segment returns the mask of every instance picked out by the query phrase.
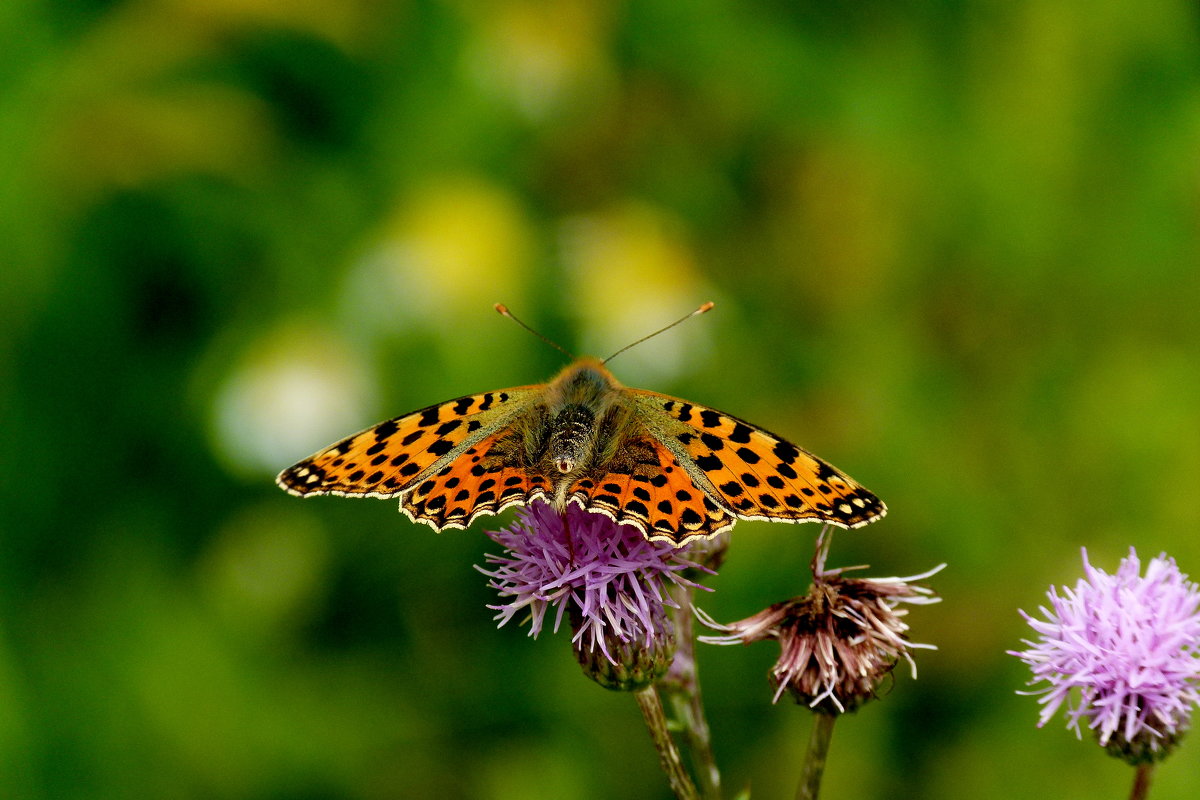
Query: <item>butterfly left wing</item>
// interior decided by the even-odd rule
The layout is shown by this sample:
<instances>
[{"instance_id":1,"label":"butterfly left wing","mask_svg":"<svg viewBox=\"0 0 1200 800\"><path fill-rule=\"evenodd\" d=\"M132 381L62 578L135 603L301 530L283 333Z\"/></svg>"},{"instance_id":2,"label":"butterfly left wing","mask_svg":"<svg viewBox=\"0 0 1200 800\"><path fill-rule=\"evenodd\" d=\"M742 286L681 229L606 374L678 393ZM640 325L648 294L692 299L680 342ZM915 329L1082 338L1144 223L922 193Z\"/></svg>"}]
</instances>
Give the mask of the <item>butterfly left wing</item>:
<instances>
[{"instance_id":1,"label":"butterfly left wing","mask_svg":"<svg viewBox=\"0 0 1200 800\"><path fill-rule=\"evenodd\" d=\"M820 521L846 528L860 527L884 516L887 507L877 497L841 471L812 454L763 429L727 414L676 398L643 390L630 390L644 420L691 475L696 484L712 492L714 499L741 519L795 522Z\"/></svg>"},{"instance_id":2,"label":"butterfly left wing","mask_svg":"<svg viewBox=\"0 0 1200 800\"><path fill-rule=\"evenodd\" d=\"M413 521L427 524L439 531L448 528L466 528L479 516L496 514L513 505L527 505L538 499L545 499L552 487L547 477L529 465L523 428L519 425L508 425L463 449L451 460L435 472L431 471L424 476L401 499L401 511Z\"/></svg>"},{"instance_id":3,"label":"butterfly left wing","mask_svg":"<svg viewBox=\"0 0 1200 800\"><path fill-rule=\"evenodd\" d=\"M276 481L287 492L300 496L331 494L335 495L389 498L409 492L452 463L466 450L502 429L535 400L542 386L532 385L461 397L383 422L339 442L281 472Z\"/></svg>"}]
</instances>

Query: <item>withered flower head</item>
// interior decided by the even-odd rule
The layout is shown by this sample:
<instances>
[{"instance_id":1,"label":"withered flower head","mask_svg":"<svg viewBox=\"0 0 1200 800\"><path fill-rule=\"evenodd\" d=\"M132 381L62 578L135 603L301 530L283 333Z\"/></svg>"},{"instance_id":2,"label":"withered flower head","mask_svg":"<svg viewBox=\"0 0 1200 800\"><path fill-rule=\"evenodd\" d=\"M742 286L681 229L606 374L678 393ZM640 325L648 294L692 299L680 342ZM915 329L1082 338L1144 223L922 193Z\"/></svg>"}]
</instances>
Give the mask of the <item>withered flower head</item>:
<instances>
[{"instance_id":1,"label":"withered flower head","mask_svg":"<svg viewBox=\"0 0 1200 800\"><path fill-rule=\"evenodd\" d=\"M813 583L806 595L781 602L745 619L722 626L697 608L697 615L704 624L725 635L700 637L701 641L713 644L745 644L764 639L778 639L782 651L770 674L775 690L773 703L787 690L797 701L819 711L838 714L854 710L875 695L875 689L901 658L908 662L916 678L916 667L910 651L917 648L936 649L931 645L911 643L905 635L909 628L903 619L908 612L900 604L923 605L941 601L930 589L910 582L928 578L942 569L944 564L922 574L904 578L848 578L842 573L862 567L823 569L829 540L824 532L812 565Z\"/></svg>"}]
</instances>

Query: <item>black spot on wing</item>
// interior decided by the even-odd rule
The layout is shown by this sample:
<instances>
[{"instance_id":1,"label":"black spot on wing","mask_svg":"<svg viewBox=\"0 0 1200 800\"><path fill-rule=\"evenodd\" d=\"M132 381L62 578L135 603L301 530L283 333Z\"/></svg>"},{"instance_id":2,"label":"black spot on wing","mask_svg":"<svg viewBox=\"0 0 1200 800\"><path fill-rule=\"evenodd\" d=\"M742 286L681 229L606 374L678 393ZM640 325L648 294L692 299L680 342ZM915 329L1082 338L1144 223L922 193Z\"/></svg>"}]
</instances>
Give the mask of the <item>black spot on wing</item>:
<instances>
[{"instance_id":1,"label":"black spot on wing","mask_svg":"<svg viewBox=\"0 0 1200 800\"><path fill-rule=\"evenodd\" d=\"M736 482L730 481L718 487L723 493L730 497L736 497L742 494L744 490L742 486Z\"/></svg>"},{"instance_id":2,"label":"black spot on wing","mask_svg":"<svg viewBox=\"0 0 1200 800\"><path fill-rule=\"evenodd\" d=\"M754 451L747 447L741 447L735 452L746 464L755 464L761 460L759 455Z\"/></svg>"},{"instance_id":3,"label":"black spot on wing","mask_svg":"<svg viewBox=\"0 0 1200 800\"><path fill-rule=\"evenodd\" d=\"M435 430L435 434L440 437L443 437L450 433L462 425L462 421L457 419L452 419L442 424Z\"/></svg>"},{"instance_id":4,"label":"black spot on wing","mask_svg":"<svg viewBox=\"0 0 1200 800\"><path fill-rule=\"evenodd\" d=\"M773 449L775 456L785 463L789 464L794 463L799 456L800 452L798 448L790 443L779 439L776 443Z\"/></svg>"},{"instance_id":5,"label":"black spot on wing","mask_svg":"<svg viewBox=\"0 0 1200 800\"><path fill-rule=\"evenodd\" d=\"M735 424L734 429L728 437L730 441L741 444L748 444L750 441L750 436L752 429L748 426L740 422Z\"/></svg>"}]
</instances>

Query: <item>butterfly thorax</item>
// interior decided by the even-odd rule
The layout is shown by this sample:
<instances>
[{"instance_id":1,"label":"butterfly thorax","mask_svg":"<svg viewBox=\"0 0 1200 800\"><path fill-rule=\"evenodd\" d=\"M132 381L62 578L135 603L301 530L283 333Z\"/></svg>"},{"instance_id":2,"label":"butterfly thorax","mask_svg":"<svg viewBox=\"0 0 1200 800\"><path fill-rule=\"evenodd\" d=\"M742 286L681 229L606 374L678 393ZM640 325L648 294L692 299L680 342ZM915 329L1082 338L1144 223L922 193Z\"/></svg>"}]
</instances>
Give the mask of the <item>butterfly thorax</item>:
<instances>
[{"instance_id":1,"label":"butterfly thorax","mask_svg":"<svg viewBox=\"0 0 1200 800\"><path fill-rule=\"evenodd\" d=\"M543 465L542 469L554 486L556 499L561 500L566 489L580 477L591 472L597 463L608 458L612 431L628 418L627 409L621 400L624 389L598 360L585 357L568 366L547 385L542 413L545 424L544 449L537 460Z\"/></svg>"},{"instance_id":2,"label":"butterfly thorax","mask_svg":"<svg viewBox=\"0 0 1200 800\"><path fill-rule=\"evenodd\" d=\"M548 384L546 398L549 437L546 455L555 471L568 476L587 467L595 451L598 423L606 418L620 394L621 386L597 359L583 358L565 368Z\"/></svg>"}]
</instances>

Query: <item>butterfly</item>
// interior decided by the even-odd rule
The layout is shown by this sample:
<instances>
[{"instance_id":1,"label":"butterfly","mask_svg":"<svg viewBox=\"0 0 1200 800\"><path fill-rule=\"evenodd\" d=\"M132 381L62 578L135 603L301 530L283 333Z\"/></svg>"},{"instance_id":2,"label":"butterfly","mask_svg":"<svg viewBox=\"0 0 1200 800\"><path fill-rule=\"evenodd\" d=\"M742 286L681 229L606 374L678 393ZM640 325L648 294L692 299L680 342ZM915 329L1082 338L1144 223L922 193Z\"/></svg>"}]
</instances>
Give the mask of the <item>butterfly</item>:
<instances>
[{"instance_id":1,"label":"butterfly","mask_svg":"<svg viewBox=\"0 0 1200 800\"><path fill-rule=\"evenodd\" d=\"M622 386L600 360L584 356L570 364L548 383L515 387L457 398L388 420L346 438L281 472L276 482L290 494L400 498L400 509L410 520L441 529L467 527L478 517L541 500L563 510L572 503L638 529L648 538L679 545L729 530L738 519L794 522L818 521L850 529L881 519L887 508L878 498L840 470L777 435L724 412L659 393Z\"/></svg>"}]
</instances>

